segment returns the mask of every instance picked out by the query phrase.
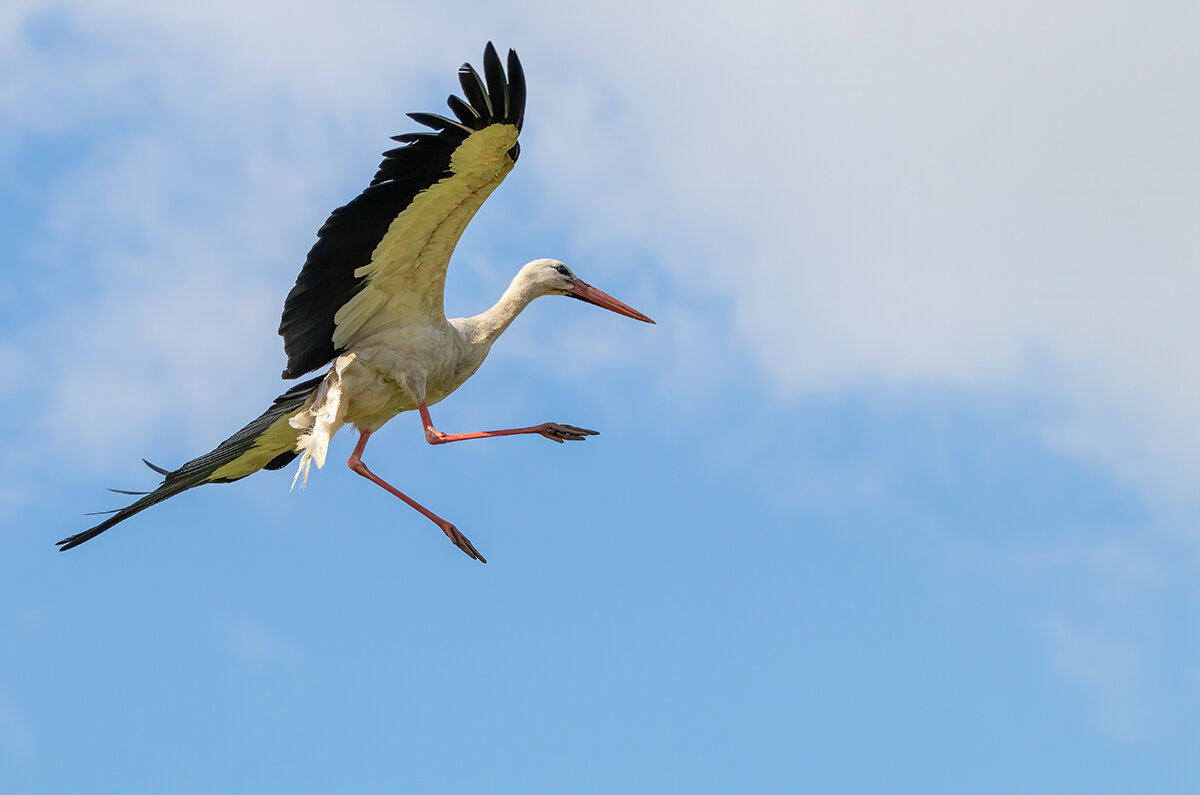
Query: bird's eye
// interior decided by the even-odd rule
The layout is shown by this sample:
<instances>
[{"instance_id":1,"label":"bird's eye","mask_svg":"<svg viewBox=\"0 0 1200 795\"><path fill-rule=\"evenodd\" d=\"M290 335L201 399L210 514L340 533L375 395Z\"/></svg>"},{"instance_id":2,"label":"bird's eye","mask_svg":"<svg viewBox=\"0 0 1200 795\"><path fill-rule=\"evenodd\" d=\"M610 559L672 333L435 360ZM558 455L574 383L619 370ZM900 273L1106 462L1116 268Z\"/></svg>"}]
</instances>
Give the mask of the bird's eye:
<instances>
[{"instance_id":1,"label":"bird's eye","mask_svg":"<svg viewBox=\"0 0 1200 795\"><path fill-rule=\"evenodd\" d=\"M557 272L565 276L569 276L570 272L568 268L564 265L560 265L556 267Z\"/></svg>"}]
</instances>

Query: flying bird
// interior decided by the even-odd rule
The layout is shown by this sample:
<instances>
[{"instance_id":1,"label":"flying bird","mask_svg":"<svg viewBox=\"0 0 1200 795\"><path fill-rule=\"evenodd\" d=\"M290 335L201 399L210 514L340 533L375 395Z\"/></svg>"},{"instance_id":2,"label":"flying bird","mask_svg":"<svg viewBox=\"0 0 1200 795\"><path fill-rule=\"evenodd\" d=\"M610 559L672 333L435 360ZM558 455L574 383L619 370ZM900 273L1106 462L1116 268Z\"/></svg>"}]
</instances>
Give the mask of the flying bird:
<instances>
[{"instance_id":1,"label":"flying bird","mask_svg":"<svg viewBox=\"0 0 1200 795\"><path fill-rule=\"evenodd\" d=\"M551 422L523 428L449 434L434 427L429 408L455 391L479 368L497 339L532 300L545 295L566 295L651 324L653 320L579 278L565 263L540 258L523 266L495 305L474 317L446 319L443 308L444 282L450 257L468 222L518 161L526 98L525 76L515 51L507 52L507 71L490 41L484 52L482 76L467 63L458 72L464 99L451 94L447 101L454 118L431 113L410 113L408 117L431 130L393 136L402 145L387 152L368 188L328 216L284 305L280 326L287 362L282 378L295 379L325 367L327 371L284 392L258 417L211 451L171 471L145 462L165 478L153 492L125 492L142 497L91 528L57 542L61 551L74 548L149 507L195 486L236 481L262 469L277 470L301 458L293 484L306 481L312 464L323 467L330 441L339 428L350 423L360 435L347 464L352 470L387 490L434 522L456 546L473 559L487 562L460 530L371 471L361 459L369 437L400 412L418 411L428 444L532 433L559 443L584 440L597 431Z\"/></svg>"}]
</instances>

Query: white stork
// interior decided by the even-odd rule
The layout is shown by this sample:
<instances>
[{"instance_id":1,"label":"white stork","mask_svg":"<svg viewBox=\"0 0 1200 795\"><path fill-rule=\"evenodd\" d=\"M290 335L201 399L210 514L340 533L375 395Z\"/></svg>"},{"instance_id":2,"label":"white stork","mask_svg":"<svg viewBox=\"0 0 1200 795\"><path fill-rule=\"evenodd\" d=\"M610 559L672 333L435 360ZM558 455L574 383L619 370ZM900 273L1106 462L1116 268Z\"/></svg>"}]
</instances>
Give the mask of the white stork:
<instances>
[{"instance_id":1,"label":"white stork","mask_svg":"<svg viewBox=\"0 0 1200 795\"><path fill-rule=\"evenodd\" d=\"M331 364L326 374L294 386L276 399L267 410L212 451L171 471L148 464L165 477L154 492L119 492L144 496L94 527L58 542L61 551L73 548L156 503L201 484L232 482L263 469L279 469L301 456L296 479L306 481L311 463L323 467L330 439L343 424L352 424L360 434L347 465L428 517L468 556L486 562L460 530L374 474L361 459L369 437L395 415L416 409L429 444L520 434L538 434L559 443L584 439L597 431L554 423L512 429L467 433L445 433L435 428L428 408L456 390L480 367L494 342L533 299L545 295L571 296L647 323L653 320L579 279L564 263L538 258L522 267L496 305L473 317L446 319L443 309L444 276L454 247L475 212L512 169L518 157L526 94L523 70L515 52L508 51L507 75L491 42L484 51L483 78L467 63L458 70L465 101L451 94L447 102L456 119L428 113L408 114L413 120L433 130L394 136L403 145L385 153L379 171L363 193L329 215L285 303L280 328L288 361L282 377L292 379Z\"/></svg>"}]
</instances>

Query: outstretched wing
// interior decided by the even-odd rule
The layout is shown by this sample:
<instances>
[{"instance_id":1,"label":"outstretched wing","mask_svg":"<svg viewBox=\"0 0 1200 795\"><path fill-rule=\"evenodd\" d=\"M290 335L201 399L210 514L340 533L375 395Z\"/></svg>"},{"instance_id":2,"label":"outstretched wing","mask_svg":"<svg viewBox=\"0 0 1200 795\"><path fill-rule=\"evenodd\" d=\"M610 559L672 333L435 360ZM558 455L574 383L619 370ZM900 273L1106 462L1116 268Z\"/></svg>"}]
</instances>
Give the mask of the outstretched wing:
<instances>
[{"instance_id":1,"label":"outstretched wing","mask_svg":"<svg viewBox=\"0 0 1200 795\"><path fill-rule=\"evenodd\" d=\"M322 366L353 346L355 341L379 329L421 322L442 323L445 272L451 253L471 217L513 167L520 151L517 140L524 118L525 80L517 54L509 50L507 75L491 42L485 47L483 78L467 63L460 68L459 77L466 101L452 94L447 102L456 119L429 113L408 114L413 120L435 130L394 136L403 146L384 153L384 160L367 190L349 203L333 212L322 228L285 303L280 328L288 361L282 377L292 379Z\"/></svg>"},{"instance_id":2,"label":"outstretched wing","mask_svg":"<svg viewBox=\"0 0 1200 795\"><path fill-rule=\"evenodd\" d=\"M298 455L295 446L300 431L290 426L288 420L300 410L309 396L325 377L321 376L297 385L276 399L268 410L219 445L216 449L185 464L173 471L167 471L147 462L148 466L166 476L158 488L125 508L113 512L109 518L94 527L57 542L61 552L78 546L137 513L188 489L202 484L232 482L262 469L279 469L286 465Z\"/></svg>"}]
</instances>

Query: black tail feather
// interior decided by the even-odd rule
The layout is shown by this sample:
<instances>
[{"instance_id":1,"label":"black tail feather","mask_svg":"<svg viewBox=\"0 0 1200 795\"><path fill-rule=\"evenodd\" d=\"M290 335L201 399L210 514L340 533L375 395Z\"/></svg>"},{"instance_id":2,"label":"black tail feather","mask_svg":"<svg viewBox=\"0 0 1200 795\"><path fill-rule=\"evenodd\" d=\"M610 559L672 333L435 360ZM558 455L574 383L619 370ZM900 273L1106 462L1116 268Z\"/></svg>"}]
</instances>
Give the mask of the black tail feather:
<instances>
[{"instance_id":1,"label":"black tail feather","mask_svg":"<svg viewBox=\"0 0 1200 795\"><path fill-rule=\"evenodd\" d=\"M170 471L166 469L156 465L143 458L143 462L150 468L160 474L165 476L170 474Z\"/></svg>"},{"instance_id":2,"label":"black tail feather","mask_svg":"<svg viewBox=\"0 0 1200 795\"><path fill-rule=\"evenodd\" d=\"M157 490L130 505L125 508L111 512L112 516L99 524L85 531L60 540L57 544L62 552L81 544L102 533L111 527L145 509L191 487L180 483L170 484L165 482Z\"/></svg>"},{"instance_id":3,"label":"black tail feather","mask_svg":"<svg viewBox=\"0 0 1200 795\"><path fill-rule=\"evenodd\" d=\"M136 514L183 491L208 482L227 482L244 476L254 470L232 477L218 477L215 473L248 453L255 455L255 444L277 421L297 412L324 377L320 376L295 386L276 399L267 411L226 440L213 451L186 463L176 470L169 471L143 460L150 468L164 475L163 481L152 493L111 490L123 494L142 494L141 498L128 506L114 511L103 511L88 515L112 514L109 518L87 530L56 542L61 551L72 549ZM272 465L283 466L294 454L289 450L272 450L273 457L254 465L261 469Z\"/></svg>"}]
</instances>

